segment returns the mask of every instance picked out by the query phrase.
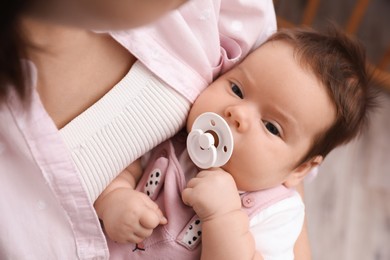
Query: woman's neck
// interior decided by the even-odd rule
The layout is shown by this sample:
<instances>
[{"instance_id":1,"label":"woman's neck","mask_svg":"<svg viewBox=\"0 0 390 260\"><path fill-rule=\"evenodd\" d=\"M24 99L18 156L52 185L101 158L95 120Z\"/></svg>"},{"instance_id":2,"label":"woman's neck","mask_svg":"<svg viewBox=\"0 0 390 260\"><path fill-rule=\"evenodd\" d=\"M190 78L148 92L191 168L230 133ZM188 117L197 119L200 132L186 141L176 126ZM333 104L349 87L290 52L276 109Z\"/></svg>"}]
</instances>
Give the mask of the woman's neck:
<instances>
[{"instance_id":1,"label":"woman's neck","mask_svg":"<svg viewBox=\"0 0 390 260\"><path fill-rule=\"evenodd\" d=\"M68 54L84 48L81 46L85 46L90 42L92 37L96 37L92 33L83 29L50 23L29 17L24 17L22 24L23 30L29 44L27 52L28 58L37 61L43 57L45 58L49 57L57 59L62 58L61 55Z\"/></svg>"},{"instance_id":2,"label":"woman's neck","mask_svg":"<svg viewBox=\"0 0 390 260\"><path fill-rule=\"evenodd\" d=\"M116 84L128 71L135 60L131 54L107 34L97 34L81 29L59 25L49 24L43 21L27 17L23 21L23 27L29 43L27 54L28 58L38 67L38 78L37 89L45 108L56 124L59 129L79 114L98 100Z\"/></svg>"}]
</instances>

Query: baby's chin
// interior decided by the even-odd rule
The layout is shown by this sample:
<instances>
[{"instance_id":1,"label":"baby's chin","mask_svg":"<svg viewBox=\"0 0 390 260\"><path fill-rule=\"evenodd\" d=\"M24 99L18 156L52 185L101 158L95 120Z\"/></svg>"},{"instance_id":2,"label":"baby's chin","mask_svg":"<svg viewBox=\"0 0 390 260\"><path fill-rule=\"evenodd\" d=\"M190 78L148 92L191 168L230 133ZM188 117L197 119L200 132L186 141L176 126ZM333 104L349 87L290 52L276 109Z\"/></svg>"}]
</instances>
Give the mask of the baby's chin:
<instances>
[{"instance_id":1,"label":"baby's chin","mask_svg":"<svg viewBox=\"0 0 390 260\"><path fill-rule=\"evenodd\" d=\"M233 178L236 184L237 190L240 192L238 193L248 192L252 192L261 190L266 189L271 187L267 187L261 183L256 183L256 184L252 181L246 181L248 180L241 181L234 176L240 176L240 172L239 170L236 174L229 163L229 162L223 166L219 167L222 169L226 172L230 174ZM242 171L241 174L242 176Z\"/></svg>"}]
</instances>

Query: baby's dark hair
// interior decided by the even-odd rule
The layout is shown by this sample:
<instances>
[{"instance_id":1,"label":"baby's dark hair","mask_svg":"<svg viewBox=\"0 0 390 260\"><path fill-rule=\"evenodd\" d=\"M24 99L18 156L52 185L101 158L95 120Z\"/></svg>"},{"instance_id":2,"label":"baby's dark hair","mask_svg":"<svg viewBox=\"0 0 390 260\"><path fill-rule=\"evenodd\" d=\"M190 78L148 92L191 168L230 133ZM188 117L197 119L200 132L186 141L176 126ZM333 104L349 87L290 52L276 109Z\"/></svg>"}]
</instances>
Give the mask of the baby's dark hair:
<instances>
[{"instance_id":1,"label":"baby's dark hair","mask_svg":"<svg viewBox=\"0 0 390 260\"><path fill-rule=\"evenodd\" d=\"M375 106L375 92L371 83L372 73L368 70L364 48L358 41L347 35L332 25L324 34L311 29L305 28L300 28L284 29L277 32L268 39L267 42L276 41L282 41L292 45L297 59L301 66L312 71L319 80L326 88L329 95L336 109L336 119L329 129L314 138L313 143L307 154L302 159L302 163L317 155L326 156L331 150L340 145L348 142L360 134L363 128L367 125L368 113L371 107Z\"/></svg>"}]
</instances>

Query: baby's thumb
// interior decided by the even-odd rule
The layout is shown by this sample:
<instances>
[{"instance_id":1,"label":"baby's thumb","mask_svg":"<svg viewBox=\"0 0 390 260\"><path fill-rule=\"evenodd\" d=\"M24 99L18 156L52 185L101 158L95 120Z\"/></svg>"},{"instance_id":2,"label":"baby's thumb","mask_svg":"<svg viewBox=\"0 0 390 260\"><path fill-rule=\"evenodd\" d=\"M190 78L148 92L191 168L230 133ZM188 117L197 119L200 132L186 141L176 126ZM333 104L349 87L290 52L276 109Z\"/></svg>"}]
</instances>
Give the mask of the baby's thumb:
<instances>
[{"instance_id":1,"label":"baby's thumb","mask_svg":"<svg viewBox=\"0 0 390 260\"><path fill-rule=\"evenodd\" d=\"M164 225L168 223L168 221L166 217L165 217L160 209L158 209L158 213L157 213L160 219L160 220L159 224Z\"/></svg>"},{"instance_id":2,"label":"baby's thumb","mask_svg":"<svg viewBox=\"0 0 390 260\"><path fill-rule=\"evenodd\" d=\"M168 221L166 217L162 216L160 219L160 223L158 224L164 225L168 223Z\"/></svg>"},{"instance_id":3,"label":"baby's thumb","mask_svg":"<svg viewBox=\"0 0 390 260\"><path fill-rule=\"evenodd\" d=\"M182 200L184 204L191 207L193 206L191 202L191 198L192 192L193 189L189 188L185 188L182 192Z\"/></svg>"}]
</instances>

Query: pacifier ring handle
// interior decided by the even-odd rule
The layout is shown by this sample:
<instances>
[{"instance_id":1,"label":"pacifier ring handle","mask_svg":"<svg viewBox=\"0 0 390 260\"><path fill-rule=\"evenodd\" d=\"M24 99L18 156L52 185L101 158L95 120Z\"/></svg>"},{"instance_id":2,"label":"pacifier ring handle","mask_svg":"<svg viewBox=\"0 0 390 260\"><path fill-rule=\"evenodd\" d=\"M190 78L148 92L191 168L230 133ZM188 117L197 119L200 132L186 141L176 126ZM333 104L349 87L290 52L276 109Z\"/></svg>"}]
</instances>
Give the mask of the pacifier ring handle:
<instances>
[{"instance_id":1,"label":"pacifier ring handle","mask_svg":"<svg viewBox=\"0 0 390 260\"><path fill-rule=\"evenodd\" d=\"M200 135L199 140L199 144L202 149L209 149L215 142L214 138L212 134L206 132L206 133Z\"/></svg>"}]
</instances>

